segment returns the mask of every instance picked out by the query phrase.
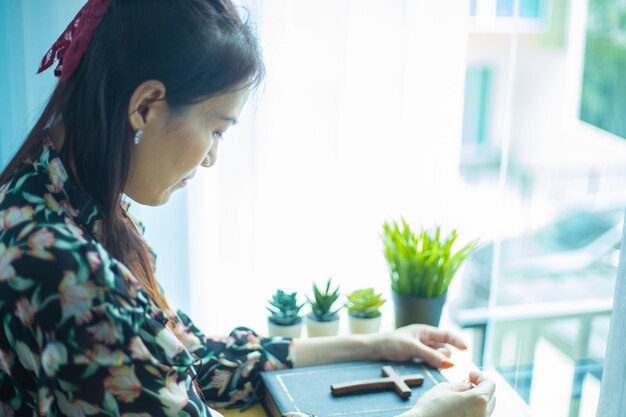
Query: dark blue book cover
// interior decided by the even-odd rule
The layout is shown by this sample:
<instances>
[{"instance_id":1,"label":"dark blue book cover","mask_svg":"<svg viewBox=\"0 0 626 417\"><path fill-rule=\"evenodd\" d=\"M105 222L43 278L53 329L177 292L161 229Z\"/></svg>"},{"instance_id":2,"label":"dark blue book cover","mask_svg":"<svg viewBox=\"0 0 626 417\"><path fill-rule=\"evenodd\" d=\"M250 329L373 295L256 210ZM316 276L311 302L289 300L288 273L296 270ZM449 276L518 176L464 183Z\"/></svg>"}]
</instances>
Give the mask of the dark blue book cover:
<instances>
[{"instance_id":1,"label":"dark blue book cover","mask_svg":"<svg viewBox=\"0 0 626 417\"><path fill-rule=\"evenodd\" d=\"M302 412L312 414L318 417L337 417L341 416L360 417L394 417L410 409L421 395L436 384L446 380L439 371L421 363L377 362L352 362L267 372L261 374L265 386L264 407L269 417L278 417L287 412ZM411 388L411 396L407 399L403 399L392 389L372 391L335 396L331 394L331 385L360 380L368 380L382 377L381 370L384 365L392 366L400 375L421 374L425 377L423 385Z\"/></svg>"}]
</instances>

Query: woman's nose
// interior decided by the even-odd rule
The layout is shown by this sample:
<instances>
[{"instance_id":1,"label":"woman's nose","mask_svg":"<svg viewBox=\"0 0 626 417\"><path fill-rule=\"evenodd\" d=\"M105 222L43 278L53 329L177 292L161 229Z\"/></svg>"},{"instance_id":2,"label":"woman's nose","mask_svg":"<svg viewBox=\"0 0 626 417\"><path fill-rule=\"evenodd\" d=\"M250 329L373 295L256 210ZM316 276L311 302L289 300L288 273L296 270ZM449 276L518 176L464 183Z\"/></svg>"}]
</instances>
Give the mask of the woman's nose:
<instances>
[{"instance_id":1,"label":"woman's nose","mask_svg":"<svg viewBox=\"0 0 626 417\"><path fill-rule=\"evenodd\" d=\"M212 167L215 163L217 158L217 154L218 142L216 141L211 147L211 148L205 157L201 164L201 166L208 168Z\"/></svg>"}]
</instances>

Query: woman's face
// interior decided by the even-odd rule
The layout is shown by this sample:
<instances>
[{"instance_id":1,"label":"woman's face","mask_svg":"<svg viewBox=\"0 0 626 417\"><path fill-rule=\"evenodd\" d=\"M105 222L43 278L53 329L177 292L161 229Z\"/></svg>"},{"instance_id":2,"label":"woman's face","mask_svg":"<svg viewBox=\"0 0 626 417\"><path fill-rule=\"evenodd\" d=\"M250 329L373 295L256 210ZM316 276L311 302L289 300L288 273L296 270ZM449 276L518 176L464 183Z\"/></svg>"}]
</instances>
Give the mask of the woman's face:
<instances>
[{"instance_id":1,"label":"woman's face","mask_svg":"<svg viewBox=\"0 0 626 417\"><path fill-rule=\"evenodd\" d=\"M168 201L173 192L184 187L186 182L193 177L198 166L209 167L216 162L219 140L229 127L235 124L249 95L248 89L223 94L193 105L180 114L173 113L166 101L167 97L162 83L149 81L140 86L131 99L129 120L134 130L143 129L143 133L140 143L133 146L133 150L130 174L124 191L131 198L141 204L153 206L161 205ZM156 83L153 85L143 86L147 83Z\"/></svg>"}]
</instances>

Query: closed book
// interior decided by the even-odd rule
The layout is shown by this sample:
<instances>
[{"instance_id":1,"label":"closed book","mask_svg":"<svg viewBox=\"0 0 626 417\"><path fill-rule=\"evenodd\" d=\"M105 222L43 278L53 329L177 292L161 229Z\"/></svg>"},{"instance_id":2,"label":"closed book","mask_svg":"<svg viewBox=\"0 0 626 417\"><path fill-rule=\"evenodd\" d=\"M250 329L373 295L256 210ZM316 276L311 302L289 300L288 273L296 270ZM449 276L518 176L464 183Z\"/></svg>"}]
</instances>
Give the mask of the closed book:
<instances>
[{"instance_id":1,"label":"closed book","mask_svg":"<svg viewBox=\"0 0 626 417\"><path fill-rule=\"evenodd\" d=\"M410 409L421 395L438 383L446 380L439 371L422 363L411 362L407 363L372 361L359 361L267 372L261 374L264 385L263 405L269 417L279 417L288 412L302 412L321 417L337 417L341 416L360 417L394 417ZM382 366L391 366L399 375L422 374L425 380L421 386L412 387L410 397L404 399L392 388L381 390L373 390L337 396L331 394L331 385L363 380L382 378Z\"/></svg>"}]
</instances>

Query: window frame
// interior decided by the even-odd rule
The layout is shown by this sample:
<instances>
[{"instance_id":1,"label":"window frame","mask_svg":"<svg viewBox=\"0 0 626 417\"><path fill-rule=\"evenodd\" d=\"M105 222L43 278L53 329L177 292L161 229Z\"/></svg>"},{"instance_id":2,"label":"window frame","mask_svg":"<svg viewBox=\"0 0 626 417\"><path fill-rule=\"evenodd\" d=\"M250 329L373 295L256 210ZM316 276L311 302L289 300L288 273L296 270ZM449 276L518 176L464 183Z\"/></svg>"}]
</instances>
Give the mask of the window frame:
<instances>
[{"instance_id":1,"label":"window frame","mask_svg":"<svg viewBox=\"0 0 626 417\"><path fill-rule=\"evenodd\" d=\"M605 366L603 370L600 395L596 417L618 417L622 416L621 410L626 410L626 376L626 357L623 353L622 347L626 342L626 219L625 217L622 239L619 264L617 273L613 307L610 324L605 359Z\"/></svg>"}]
</instances>

